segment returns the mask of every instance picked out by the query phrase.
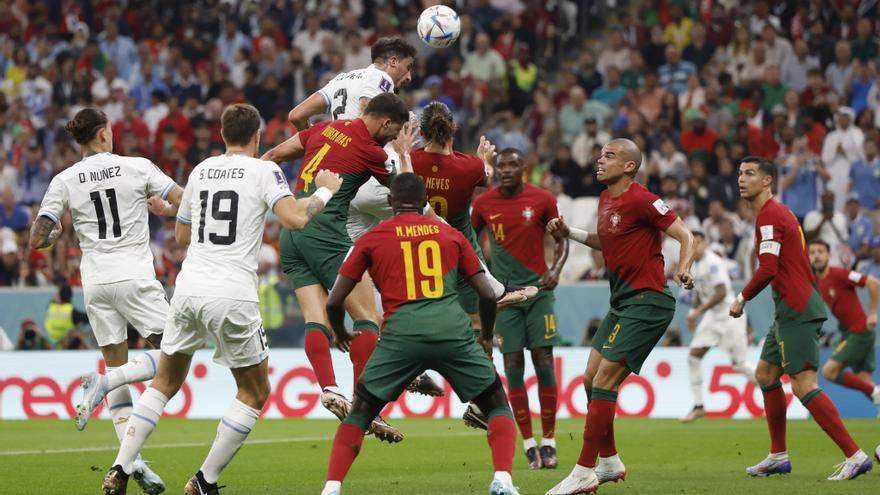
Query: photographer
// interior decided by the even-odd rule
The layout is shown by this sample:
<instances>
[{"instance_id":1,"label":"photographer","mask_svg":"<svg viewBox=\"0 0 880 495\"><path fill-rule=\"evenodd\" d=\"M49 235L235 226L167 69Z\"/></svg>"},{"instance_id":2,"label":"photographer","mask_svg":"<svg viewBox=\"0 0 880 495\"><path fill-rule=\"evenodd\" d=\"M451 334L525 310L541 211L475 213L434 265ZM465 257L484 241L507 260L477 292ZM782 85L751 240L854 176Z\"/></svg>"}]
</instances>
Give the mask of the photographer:
<instances>
[{"instance_id":1,"label":"photographer","mask_svg":"<svg viewBox=\"0 0 880 495\"><path fill-rule=\"evenodd\" d=\"M52 348L47 338L43 335L41 330L37 323L33 320L28 319L23 321L21 325L21 330L19 333L16 346L16 350L48 350Z\"/></svg>"}]
</instances>

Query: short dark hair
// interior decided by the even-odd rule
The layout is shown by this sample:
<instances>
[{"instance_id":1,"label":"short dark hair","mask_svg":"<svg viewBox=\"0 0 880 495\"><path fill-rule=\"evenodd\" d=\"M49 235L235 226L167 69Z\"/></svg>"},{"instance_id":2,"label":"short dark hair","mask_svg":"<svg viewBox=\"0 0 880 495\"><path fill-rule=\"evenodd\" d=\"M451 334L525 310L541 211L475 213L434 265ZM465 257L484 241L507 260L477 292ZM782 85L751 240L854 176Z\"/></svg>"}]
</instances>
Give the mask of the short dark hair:
<instances>
[{"instance_id":1,"label":"short dark hair","mask_svg":"<svg viewBox=\"0 0 880 495\"><path fill-rule=\"evenodd\" d=\"M426 187L423 181L418 175L408 172L404 172L396 175L390 186L390 191L393 198L404 201L411 202L415 202L426 198L427 194Z\"/></svg>"},{"instance_id":2,"label":"short dark hair","mask_svg":"<svg viewBox=\"0 0 880 495\"><path fill-rule=\"evenodd\" d=\"M66 284L59 286L58 292L61 303L69 303L72 298L72 290L70 286Z\"/></svg>"},{"instance_id":3,"label":"short dark hair","mask_svg":"<svg viewBox=\"0 0 880 495\"><path fill-rule=\"evenodd\" d=\"M232 145L239 146L246 145L260 129L260 115L258 110L253 106L249 104L234 104L227 107L223 112L221 116L221 133L223 138L227 145Z\"/></svg>"},{"instance_id":4,"label":"short dark hair","mask_svg":"<svg viewBox=\"0 0 880 495\"><path fill-rule=\"evenodd\" d=\"M376 117L383 117L391 119L394 123L406 123L409 119L409 112L403 100L398 96L392 93L381 93L370 100L364 111L364 115L368 115Z\"/></svg>"},{"instance_id":5,"label":"short dark hair","mask_svg":"<svg viewBox=\"0 0 880 495\"><path fill-rule=\"evenodd\" d=\"M758 169L764 174L770 176L772 179L772 188L775 188L778 177L778 170L775 164L770 160L765 157L754 155L744 157L740 162L740 166L743 163L754 163L758 165Z\"/></svg>"},{"instance_id":6,"label":"short dark hair","mask_svg":"<svg viewBox=\"0 0 880 495\"><path fill-rule=\"evenodd\" d=\"M706 238L704 232L699 230L694 230L691 232L694 237L700 237L704 239Z\"/></svg>"},{"instance_id":7,"label":"short dark hair","mask_svg":"<svg viewBox=\"0 0 880 495\"><path fill-rule=\"evenodd\" d=\"M498 157L505 154L513 154L517 155L517 160L522 162L523 158L523 152L517 148L510 147L502 149L500 152L496 153Z\"/></svg>"},{"instance_id":8,"label":"short dark hair","mask_svg":"<svg viewBox=\"0 0 880 495\"><path fill-rule=\"evenodd\" d=\"M66 123L65 128L74 138L76 142L82 145L86 145L94 139L98 131L107 125L108 119L105 113L101 109L88 107L78 111L72 120Z\"/></svg>"},{"instance_id":9,"label":"short dark hair","mask_svg":"<svg viewBox=\"0 0 880 495\"><path fill-rule=\"evenodd\" d=\"M817 238L812 240L808 243L808 246L816 244L824 246L826 250L830 253L831 251L829 243L821 239Z\"/></svg>"},{"instance_id":10,"label":"short dark hair","mask_svg":"<svg viewBox=\"0 0 880 495\"><path fill-rule=\"evenodd\" d=\"M401 38L397 37L384 37L376 41L371 48L371 58L373 61L380 60L386 60L391 57L395 56L401 59L410 58L415 58L416 54L416 48Z\"/></svg>"}]
</instances>

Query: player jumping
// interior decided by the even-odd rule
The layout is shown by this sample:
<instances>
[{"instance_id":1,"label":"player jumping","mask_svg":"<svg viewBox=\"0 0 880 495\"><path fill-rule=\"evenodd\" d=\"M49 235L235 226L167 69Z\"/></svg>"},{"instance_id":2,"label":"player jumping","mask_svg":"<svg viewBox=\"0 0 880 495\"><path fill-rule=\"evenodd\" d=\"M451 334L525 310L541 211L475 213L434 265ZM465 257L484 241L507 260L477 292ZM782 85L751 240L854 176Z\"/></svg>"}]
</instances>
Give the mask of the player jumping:
<instances>
[{"instance_id":1,"label":"player jumping","mask_svg":"<svg viewBox=\"0 0 880 495\"><path fill-rule=\"evenodd\" d=\"M146 351L128 363L127 324L131 323L153 348L158 348L169 310L164 290L156 278L149 243L147 205L149 195L157 195L179 205L183 190L147 159L114 155L112 125L100 109L84 108L65 127L82 147L83 159L60 173L52 180L31 230L30 244L35 250L52 245L61 233L61 215L69 208L83 254L81 266L86 312L107 367L107 375L93 373L83 376L84 400L77 408L76 425L81 431L106 395L108 407L118 438L122 441L132 409L132 401L128 384L152 379L161 351ZM138 455L133 461L130 471L145 493L161 493L165 489L162 481Z\"/></svg>"},{"instance_id":2,"label":"player jumping","mask_svg":"<svg viewBox=\"0 0 880 495\"><path fill-rule=\"evenodd\" d=\"M791 377L792 390L814 419L847 457L827 479L832 480L852 479L871 470L872 462L853 440L843 423L834 404L818 386L819 336L826 314L821 297L813 281L802 231L794 214L772 196L779 172L772 162L763 157L751 156L741 160L739 171L739 192L756 213L755 242L760 266L743 290L730 305L729 314L735 318L742 317L745 302L752 299L770 283L775 303L775 322L768 331L756 372L756 378L762 389L766 416L771 439L770 454L759 463L746 469L750 476L765 476L792 471L786 447L785 433L787 404L780 379L784 372Z\"/></svg>"},{"instance_id":3,"label":"player jumping","mask_svg":"<svg viewBox=\"0 0 880 495\"><path fill-rule=\"evenodd\" d=\"M880 283L877 279L864 274L829 265L830 247L825 241L818 239L809 243L809 255L815 281L822 297L839 323L841 339L833 354L822 368L822 373L825 378L848 388L862 392L872 401L874 405L880 407L880 388L873 383L872 374L875 368L875 329L877 324L878 290ZM867 287L869 296L868 315L863 311L855 287ZM845 371L845 368L851 368L853 372Z\"/></svg>"},{"instance_id":4,"label":"player jumping","mask_svg":"<svg viewBox=\"0 0 880 495\"><path fill-rule=\"evenodd\" d=\"M504 359L504 366L511 405L523 439L523 447L530 469L556 468L555 426L557 407L557 390L552 347L558 343L553 292L568 254L568 241L564 237L556 238L553 265L548 269L545 259L543 246L547 223L559 217L555 197L545 190L523 183L524 162L520 151L506 148L497 156L495 167L501 185L476 198L471 219L477 232L488 226L490 230L492 268L501 278L520 286L540 285L542 291L538 297L527 303L508 308L498 315L496 326ZM537 377L542 427L540 450L533 436L531 414L527 392L524 383L524 351L525 347L529 349Z\"/></svg>"},{"instance_id":5,"label":"player jumping","mask_svg":"<svg viewBox=\"0 0 880 495\"><path fill-rule=\"evenodd\" d=\"M321 495L338 495L345 476L361 449L364 433L370 423L389 401L395 400L413 378L430 368L444 376L463 401L473 400L489 416L488 435L495 473L489 489L490 495L518 495L510 477L516 438L516 429L502 384L486 352L491 355L496 299L482 271L479 260L462 234L443 222L423 215L427 200L424 183L415 174L402 173L392 182L390 200L395 215L362 236L343 265L327 302L327 309L337 340L346 348L356 336L345 329L343 303L358 280L368 269L381 295L385 314L382 337L357 386L351 411L339 427L334 439L326 483ZM469 319L458 303L456 289L459 276L467 277L480 298L479 311L483 324L479 346L474 339Z\"/></svg>"},{"instance_id":6,"label":"player jumping","mask_svg":"<svg viewBox=\"0 0 880 495\"><path fill-rule=\"evenodd\" d=\"M755 366L746 360L747 338L746 319L731 319L728 314L728 308L734 297L727 268L723 259L707 247L705 236L702 232L693 232L695 260L692 271L695 287L695 297L692 309L688 312L687 325L694 334L690 346L688 361L691 388L694 399L694 407L680 422L689 423L706 415L702 394L703 376L701 369L701 361L710 348L718 346L729 355L735 370L745 375L747 379L755 383ZM698 326L696 321L702 316Z\"/></svg>"},{"instance_id":7,"label":"player jumping","mask_svg":"<svg viewBox=\"0 0 880 495\"><path fill-rule=\"evenodd\" d=\"M185 486L185 495L219 495L217 484L220 474L243 444L252 429L269 394L268 350L259 307L257 269L257 259L267 212L272 211L286 228L300 229L321 211L341 185L338 174L322 171L313 178L317 191L309 199L295 200L278 165L256 159L260 138L260 115L251 105L237 104L226 108L221 117L221 133L227 146L225 154L204 160L190 174L177 217L175 236L178 242L190 244L171 303L172 314L168 321L157 373L149 388L141 395L132 412L120 450L102 485L104 495L123 495L137 455L158 422L168 401L177 393L187 376L193 353L206 345L209 335L216 343L214 361L231 369L238 388L237 395L221 419L213 445L200 469Z\"/></svg>"},{"instance_id":8,"label":"player jumping","mask_svg":"<svg viewBox=\"0 0 880 495\"><path fill-rule=\"evenodd\" d=\"M596 491L600 483L625 479L626 469L616 452L613 423L619 386L630 373L638 373L651 351L665 332L674 315L675 301L666 285L661 244L663 231L681 244L678 264L674 277L675 282L687 288L693 288L693 279L689 272L693 259L693 236L679 217L659 198L634 180L642 160L642 153L632 140L614 139L603 147L597 165L597 179L609 187L601 193L598 214L598 232L590 232L568 227L561 219L551 220L547 229L558 238L568 238L602 251L608 271L611 292L610 309L593 340L591 353L584 378L589 404L581 453L578 462L569 475L546 493L552 495L590 493Z\"/></svg>"}]
</instances>

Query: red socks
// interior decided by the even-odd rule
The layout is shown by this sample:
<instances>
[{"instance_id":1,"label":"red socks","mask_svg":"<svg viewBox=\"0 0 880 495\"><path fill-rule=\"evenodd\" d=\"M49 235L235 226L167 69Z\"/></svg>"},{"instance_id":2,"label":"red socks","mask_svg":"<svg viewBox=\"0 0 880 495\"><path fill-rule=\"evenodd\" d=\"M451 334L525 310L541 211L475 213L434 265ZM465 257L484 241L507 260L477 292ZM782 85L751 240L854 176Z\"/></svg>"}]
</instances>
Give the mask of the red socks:
<instances>
[{"instance_id":1,"label":"red socks","mask_svg":"<svg viewBox=\"0 0 880 495\"><path fill-rule=\"evenodd\" d=\"M317 323L306 323L304 342L304 346L306 354L322 390L327 387L336 386L335 374L333 368L330 350L330 341L325 333L326 327Z\"/></svg>"},{"instance_id":2,"label":"red socks","mask_svg":"<svg viewBox=\"0 0 880 495\"><path fill-rule=\"evenodd\" d=\"M362 445L364 434L364 430L354 424L342 423L338 428L335 436L331 452L330 463L328 469L327 480L332 481L343 481L346 475L358 454Z\"/></svg>"},{"instance_id":3,"label":"red socks","mask_svg":"<svg viewBox=\"0 0 880 495\"><path fill-rule=\"evenodd\" d=\"M515 449L516 437L516 427L511 417L504 414L499 414L490 417L488 422L487 435L488 442L491 450L493 465L495 471L512 472L512 466Z\"/></svg>"},{"instance_id":4,"label":"red socks","mask_svg":"<svg viewBox=\"0 0 880 495\"><path fill-rule=\"evenodd\" d=\"M531 414L528 396L525 388L521 387L515 388L511 387L508 392L508 396L513 412L515 419L523 438L525 439L533 437L533 432L531 418Z\"/></svg>"},{"instance_id":5,"label":"red socks","mask_svg":"<svg viewBox=\"0 0 880 495\"><path fill-rule=\"evenodd\" d=\"M846 457L850 457L860 449L850 435L840 418L838 411L833 403L823 391L817 388L804 396L802 402L811 414L816 422L837 445L842 450Z\"/></svg>"},{"instance_id":6,"label":"red socks","mask_svg":"<svg viewBox=\"0 0 880 495\"><path fill-rule=\"evenodd\" d=\"M592 468L596 466L596 460L601 448L607 442L612 429L616 406L617 393L594 388L588 411L583 438L584 440L581 453L578 461L579 465ZM613 434L610 437L613 445Z\"/></svg>"},{"instance_id":7,"label":"red socks","mask_svg":"<svg viewBox=\"0 0 880 495\"><path fill-rule=\"evenodd\" d=\"M841 372L842 376L838 375L838 380L834 380L838 383L848 388L860 391L870 398L874 390L874 386L871 384L860 378L852 372Z\"/></svg>"},{"instance_id":8,"label":"red socks","mask_svg":"<svg viewBox=\"0 0 880 495\"><path fill-rule=\"evenodd\" d=\"M557 387L554 383L554 386L538 387L538 393L541 412L542 434L542 438L555 438L555 430L557 406Z\"/></svg>"},{"instance_id":9,"label":"red socks","mask_svg":"<svg viewBox=\"0 0 880 495\"><path fill-rule=\"evenodd\" d=\"M350 351L350 359L353 365L354 375L354 379L353 384L357 384L359 381L367 362L372 354L377 344L378 336L375 332L369 331L362 331L359 335L352 340Z\"/></svg>"},{"instance_id":10,"label":"red socks","mask_svg":"<svg viewBox=\"0 0 880 495\"><path fill-rule=\"evenodd\" d=\"M764 402L765 412L771 439L771 453L777 453L786 451L786 413L787 405L785 395L780 382L767 387L762 387Z\"/></svg>"}]
</instances>

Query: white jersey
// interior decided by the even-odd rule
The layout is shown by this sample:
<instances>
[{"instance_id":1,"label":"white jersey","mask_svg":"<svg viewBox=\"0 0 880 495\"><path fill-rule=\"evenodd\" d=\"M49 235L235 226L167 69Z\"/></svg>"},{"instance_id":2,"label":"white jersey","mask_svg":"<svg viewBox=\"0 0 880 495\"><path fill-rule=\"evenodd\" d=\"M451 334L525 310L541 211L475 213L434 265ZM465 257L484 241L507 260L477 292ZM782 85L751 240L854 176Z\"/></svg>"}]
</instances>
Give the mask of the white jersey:
<instances>
[{"instance_id":1,"label":"white jersey","mask_svg":"<svg viewBox=\"0 0 880 495\"><path fill-rule=\"evenodd\" d=\"M706 248L704 256L693 263L692 274L695 280L695 289L702 303L711 299L717 286L724 285L727 290L724 300L711 308L706 313L706 317L717 318L727 318L730 305L734 299L726 262L719 255Z\"/></svg>"},{"instance_id":2,"label":"white jersey","mask_svg":"<svg viewBox=\"0 0 880 495\"><path fill-rule=\"evenodd\" d=\"M84 285L113 283L126 280L155 278L154 259L149 244L148 214L146 199L151 194L159 195L164 199L175 185L174 181L163 173L150 161L144 158L120 156L110 153L100 153L86 157L53 178L44 198L38 215L48 217L57 223L66 208L70 209L82 252L81 273Z\"/></svg>"},{"instance_id":3,"label":"white jersey","mask_svg":"<svg viewBox=\"0 0 880 495\"><path fill-rule=\"evenodd\" d=\"M330 114L333 120L342 119L353 119L361 116L361 99L370 99L382 93L393 92L394 84L390 76L385 72L375 67L375 65L371 65L363 69L359 69L339 74L328 82L325 86L318 91L324 99L326 104L326 113Z\"/></svg>"},{"instance_id":4,"label":"white jersey","mask_svg":"<svg viewBox=\"0 0 880 495\"><path fill-rule=\"evenodd\" d=\"M258 253L261 245L266 215L280 199L292 195L283 173L275 163L237 154L232 156L224 155L207 158L191 172L178 213L178 221L191 225L192 231L190 245L177 281L175 295L215 297L258 302Z\"/></svg>"}]
</instances>

